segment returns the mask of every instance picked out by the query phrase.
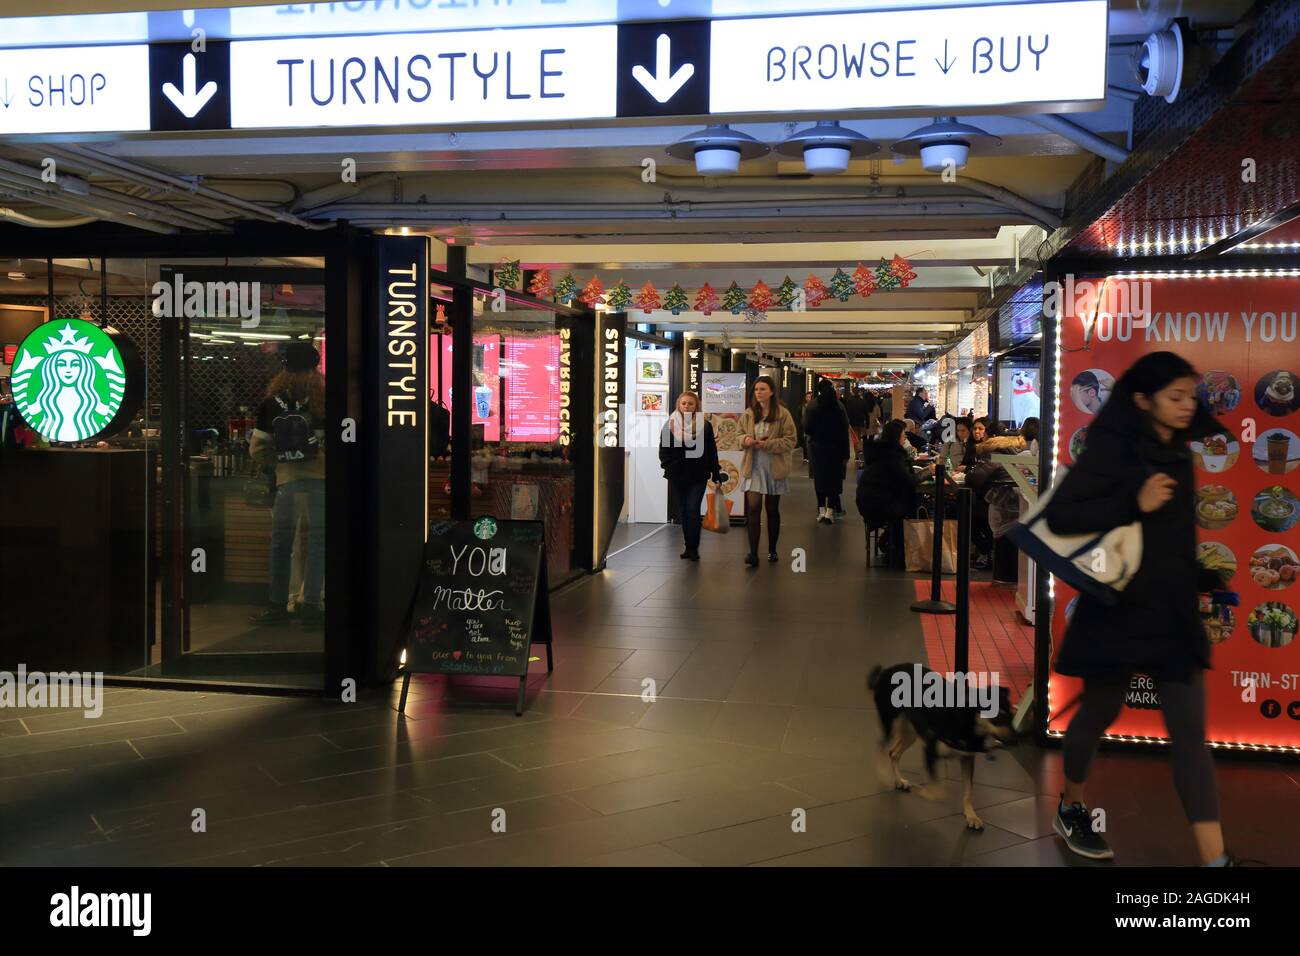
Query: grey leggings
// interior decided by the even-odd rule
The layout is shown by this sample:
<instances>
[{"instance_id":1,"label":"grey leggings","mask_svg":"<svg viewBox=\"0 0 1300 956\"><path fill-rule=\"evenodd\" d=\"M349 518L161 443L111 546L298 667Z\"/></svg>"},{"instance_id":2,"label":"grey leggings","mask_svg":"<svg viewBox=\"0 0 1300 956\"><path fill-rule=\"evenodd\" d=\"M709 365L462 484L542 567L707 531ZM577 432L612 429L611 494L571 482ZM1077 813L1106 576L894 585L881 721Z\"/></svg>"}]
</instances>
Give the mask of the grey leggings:
<instances>
[{"instance_id":1,"label":"grey leggings","mask_svg":"<svg viewBox=\"0 0 1300 956\"><path fill-rule=\"evenodd\" d=\"M1158 681L1162 711L1171 742L1171 755L1175 786L1190 823L1216 822L1220 819L1213 762L1205 742L1205 703L1203 671L1196 670L1187 682ZM1064 738L1064 769L1067 779L1075 783L1084 783L1101 736L1117 717L1122 709L1129 680L1117 681L1087 680L1079 710L1071 721Z\"/></svg>"}]
</instances>

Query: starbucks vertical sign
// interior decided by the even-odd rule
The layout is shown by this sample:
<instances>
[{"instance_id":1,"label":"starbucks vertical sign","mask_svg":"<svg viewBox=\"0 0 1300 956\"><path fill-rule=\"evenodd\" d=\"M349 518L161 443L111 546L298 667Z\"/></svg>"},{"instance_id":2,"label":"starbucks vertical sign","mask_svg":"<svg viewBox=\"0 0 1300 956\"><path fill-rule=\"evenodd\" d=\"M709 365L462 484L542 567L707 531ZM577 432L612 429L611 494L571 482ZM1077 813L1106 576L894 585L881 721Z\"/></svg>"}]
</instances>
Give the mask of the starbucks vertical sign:
<instances>
[{"instance_id":1,"label":"starbucks vertical sign","mask_svg":"<svg viewBox=\"0 0 1300 956\"><path fill-rule=\"evenodd\" d=\"M79 319L61 318L43 324L27 336L18 347L12 375L13 394L19 412L30 427L47 440L63 442L87 441L108 431L123 407L128 385L128 374L118 339L96 325Z\"/></svg>"}]
</instances>

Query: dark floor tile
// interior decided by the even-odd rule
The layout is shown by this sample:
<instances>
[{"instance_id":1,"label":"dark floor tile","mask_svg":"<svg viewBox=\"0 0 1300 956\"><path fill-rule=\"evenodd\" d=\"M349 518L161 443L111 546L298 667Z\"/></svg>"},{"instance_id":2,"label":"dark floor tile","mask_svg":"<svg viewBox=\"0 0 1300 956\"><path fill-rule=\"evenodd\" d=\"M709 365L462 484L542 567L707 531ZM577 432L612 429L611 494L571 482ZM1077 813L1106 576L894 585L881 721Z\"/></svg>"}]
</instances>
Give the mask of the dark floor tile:
<instances>
[{"instance_id":1,"label":"dark floor tile","mask_svg":"<svg viewBox=\"0 0 1300 956\"><path fill-rule=\"evenodd\" d=\"M723 702L658 698L635 725L639 728L664 733L701 735L712 725L723 705Z\"/></svg>"},{"instance_id":2,"label":"dark floor tile","mask_svg":"<svg viewBox=\"0 0 1300 956\"><path fill-rule=\"evenodd\" d=\"M775 750L780 750L792 715L792 708L788 707L764 704L729 701L723 702L716 719L708 731L708 736L726 741Z\"/></svg>"}]
</instances>

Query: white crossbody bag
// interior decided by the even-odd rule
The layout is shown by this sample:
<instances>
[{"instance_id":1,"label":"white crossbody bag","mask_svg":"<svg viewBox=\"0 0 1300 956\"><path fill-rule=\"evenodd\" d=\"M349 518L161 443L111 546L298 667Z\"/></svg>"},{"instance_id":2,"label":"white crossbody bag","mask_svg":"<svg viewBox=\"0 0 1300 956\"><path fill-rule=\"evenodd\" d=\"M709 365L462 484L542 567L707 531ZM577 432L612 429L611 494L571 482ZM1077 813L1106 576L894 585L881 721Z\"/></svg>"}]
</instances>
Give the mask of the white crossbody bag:
<instances>
[{"instance_id":1,"label":"white crossbody bag","mask_svg":"<svg viewBox=\"0 0 1300 956\"><path fill-rule=\"evenodd\" d=\"M1067 469L1059 468L1054 486L1039 497L1034 506L1008 534L1014 544L1042 567L1073 588L1108 605L1118 603L1120 594L1136 574L1142 560L1143 536L1140 521L1120 526L1105 532L1073 535L1055 534L1048 526L1045 513L1056 488L1064 478Z\"/></svg>"}]
</instances>

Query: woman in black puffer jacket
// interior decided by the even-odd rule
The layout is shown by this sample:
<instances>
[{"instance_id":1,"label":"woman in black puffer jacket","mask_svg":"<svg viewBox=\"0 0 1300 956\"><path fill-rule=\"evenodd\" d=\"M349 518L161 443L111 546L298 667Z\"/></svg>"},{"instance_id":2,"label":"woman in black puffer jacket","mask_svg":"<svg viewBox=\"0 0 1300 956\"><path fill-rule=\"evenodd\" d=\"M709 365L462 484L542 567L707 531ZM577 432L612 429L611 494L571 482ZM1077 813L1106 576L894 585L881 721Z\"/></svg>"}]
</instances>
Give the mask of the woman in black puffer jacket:
<instances>
[{"instance_id":1,"label":"woman in black puffer jacket","mask_svg":"<svg viewBox=\"0 0 1300 956\"><path fill-rule=\"evenodd\" d=\"M1085 690L1064 742L1065 788L1054 827L1074 852L1092 858L1111 858L1114 854L1093 828L1083 801L1083 785L1101 736L1121 712L1131 675L1141 672L1157 681L1163 715L1169 732L1175 783L1205 864L1228 865L1235 861L1224 852L1213 764L1205 743L1204 670L1210 666L1209 643L1199 613L1200 595L1224 586L1217 574L1201 569L1196 558L1194 472L1187 441L1215 431L1219 425L1195 397L1200 378L1187 361L1170 351L1146 354L1125 373L1089 430L1086 450L1056 490L1045 515L1048 526L1057 534L1094 534L1140 521L1143 535L1142 563L1113 606L1080 594L1054 667L1060 673L1084 678Z\"/></svg>"}]
</instances>

